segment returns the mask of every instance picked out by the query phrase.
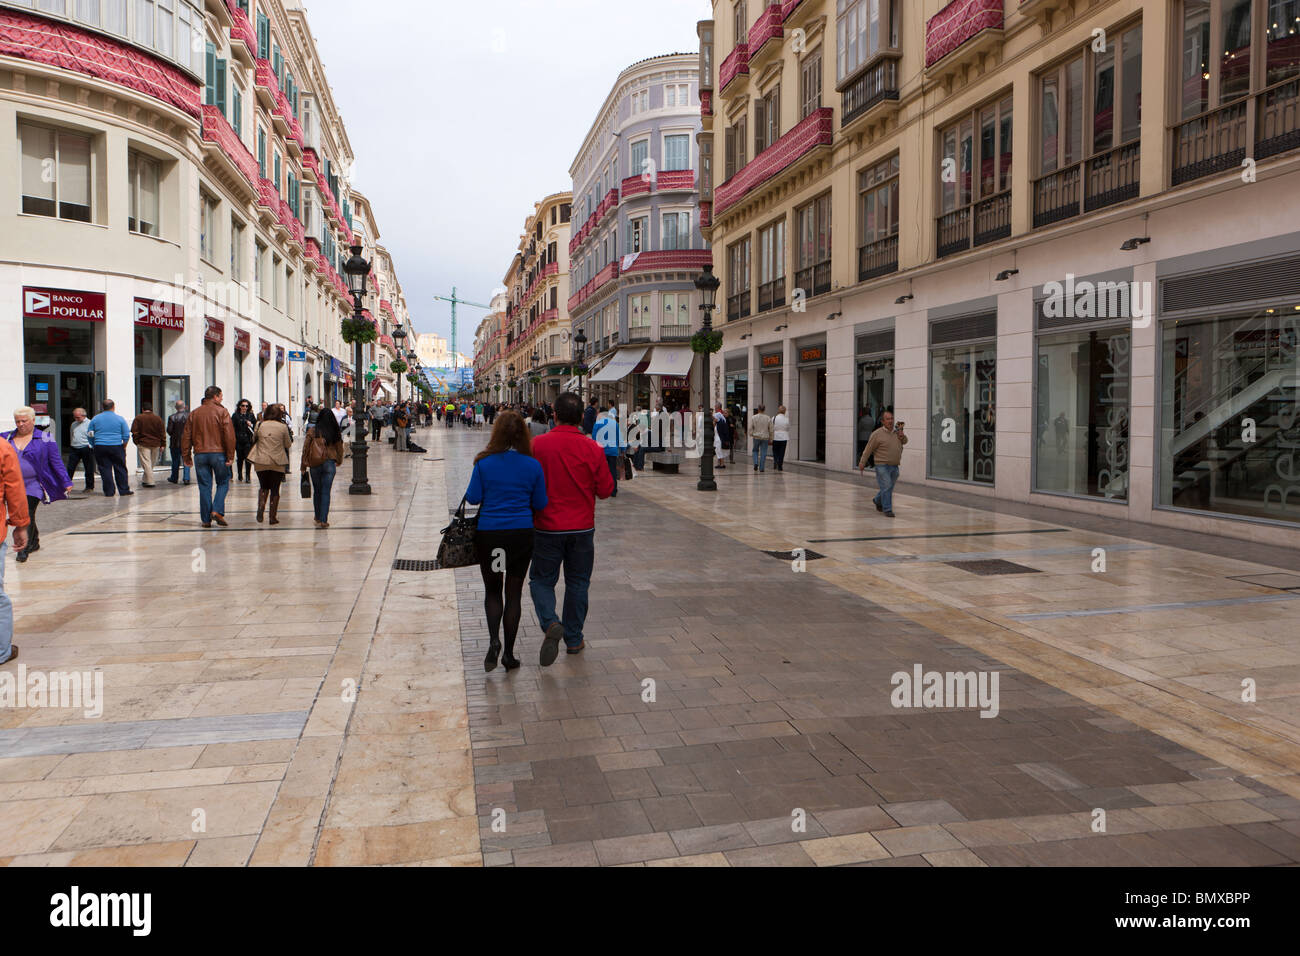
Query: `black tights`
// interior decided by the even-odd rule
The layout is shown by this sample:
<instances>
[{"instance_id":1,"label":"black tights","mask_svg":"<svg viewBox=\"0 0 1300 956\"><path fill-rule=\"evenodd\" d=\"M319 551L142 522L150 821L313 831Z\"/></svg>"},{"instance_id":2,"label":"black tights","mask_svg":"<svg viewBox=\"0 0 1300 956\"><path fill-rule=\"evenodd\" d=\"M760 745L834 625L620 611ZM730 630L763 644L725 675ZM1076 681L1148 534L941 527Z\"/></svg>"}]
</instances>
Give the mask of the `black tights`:
<instances>
[{"instance_id":1,"label":"black tights","mask_svg":"<svg viewBox=\"0 0 1300 956\"><path fill-rule=\"evenodd\" d=\"M505 637L504 651L512 657L522 613L521 595L525 581L524 577L514 577L490 570L490 566L481 565L480 568L485 588L484 604L491 641L495 643L499 642L501 626L504 621Z\"/></svg>"}]
</instances>

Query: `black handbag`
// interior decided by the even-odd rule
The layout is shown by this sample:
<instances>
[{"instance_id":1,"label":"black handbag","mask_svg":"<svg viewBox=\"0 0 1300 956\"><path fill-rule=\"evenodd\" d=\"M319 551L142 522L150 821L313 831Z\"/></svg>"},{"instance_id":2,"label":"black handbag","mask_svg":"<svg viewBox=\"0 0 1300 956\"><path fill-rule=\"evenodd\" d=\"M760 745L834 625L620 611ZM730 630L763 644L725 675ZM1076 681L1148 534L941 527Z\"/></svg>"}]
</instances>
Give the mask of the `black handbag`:
<instances>
[{"instance_id":1,"label":"black handbag","mask_svg":"<svg viewBox=\"0 0 1300 956\"><path fill-rule=\"evenodd\" d=\"M478 515L466 517L466 498L463 497L451 523L441 531L442 538L437 555L437 568L444 569L470 567L479 564L475 544L478 521Z\"/></svg>"},{"instance_id":2,"label":"black handbag","mask_svg":"<svg viewBox=\"0 0 1300 956\"><path fill-rule=\"evenodd\" d=\"M619 458L622 468L623 479L628 481L632 480L634 474L632 464L630 458L625 454L620 454Z\"/></svg>"},{"instance_id":3,"label":"black handbag","mask_svg":"<svg viewBox=\"0 0 1300 956\"><path fill-rule=\"evenodd\" d=\"M300 488L300 494L303 499L310 499L312 496L312 483L309 471L304 471L301 473Z\"/></svg>"}]
</instances>

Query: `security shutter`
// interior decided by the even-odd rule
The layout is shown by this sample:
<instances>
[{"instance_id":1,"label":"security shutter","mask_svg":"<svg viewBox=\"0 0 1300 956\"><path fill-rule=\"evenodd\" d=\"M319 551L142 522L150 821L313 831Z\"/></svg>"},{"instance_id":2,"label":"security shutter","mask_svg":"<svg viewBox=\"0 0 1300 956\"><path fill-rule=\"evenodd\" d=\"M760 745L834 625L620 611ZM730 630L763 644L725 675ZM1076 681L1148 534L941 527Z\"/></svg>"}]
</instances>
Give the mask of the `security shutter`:
<instances>
[{"instance_id":1,"label":"security shutter","mask_svg":"<svg viewBox=\"0 0 1300 956\"><path fill-rule=\"evenodd\" d=\"M895 347L895 335L894 330L890 329L881 332L860 335L856 337L855 349L856 355L866 355L893 352Z\"/></svg>"},{"instance_id":2,"label":"security shutter","mask_svg":"<svg viewBox=\"0 0 1300 956\"><path fill-rule=\"evenodd\" d=\"M1219 270L1163 280L1161 291L1161 314L1231 305L1235 306L1280 299L1300 299L1300 256L1246 264Z\"/></svg>"},{"instance_id":3,"label":"security shutter","mask_svg":"<svg viewBox=\"0 0 1300 956\"><path fill-rule=\"evenodd\" d=\"M935 346L952 344L962 342L996 338L997 332L997 312L990 312L934 322L930 328L930 345Z\"/></svg>"}]
</instances>

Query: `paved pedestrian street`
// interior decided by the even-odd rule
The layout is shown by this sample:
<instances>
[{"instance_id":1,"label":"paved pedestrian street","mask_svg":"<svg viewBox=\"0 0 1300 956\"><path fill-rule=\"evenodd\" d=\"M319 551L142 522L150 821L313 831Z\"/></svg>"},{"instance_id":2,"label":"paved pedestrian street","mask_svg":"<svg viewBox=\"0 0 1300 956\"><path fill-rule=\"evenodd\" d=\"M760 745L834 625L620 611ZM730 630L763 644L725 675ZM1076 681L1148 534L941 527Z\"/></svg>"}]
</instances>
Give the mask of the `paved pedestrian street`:
<instances>
[{"instance_id":1,"label":"paved pedestrian street","mask_svg":"<svg viewBox=\"0 0 1300 956\"><path fill-rule=\"evenodd\" d=\"M893 866L1119 865L1273 866L1300 862L1300 561L1292 554L1046 511L919 496L902 478L893 522L874 512L871 483L804 471L756 475L742 462L720 473L718 494L697 493L694 476L643 472L597 509L597 555L584 653L538 667L539 629L526 591L517 671L482 670L488 641L478 569L423 570L455 505L487 432L435 427L417 433L427 455L370 446L371 497L349 497L350 461L339 472L329 530L313 530L309 505L289 486L278 528L254 522L255 485L234 485L227 530L200 530L194 489L163 485L109 514L67 523L78 502L58 503L66 528L46 534L31 562L5 569L22 657L1 671L102 673L102 717L69 707L0 708L0 864L26 865ZM981 675L980 692L958 705L899 684L928 673Z\"/></svg>"}]
</instances>

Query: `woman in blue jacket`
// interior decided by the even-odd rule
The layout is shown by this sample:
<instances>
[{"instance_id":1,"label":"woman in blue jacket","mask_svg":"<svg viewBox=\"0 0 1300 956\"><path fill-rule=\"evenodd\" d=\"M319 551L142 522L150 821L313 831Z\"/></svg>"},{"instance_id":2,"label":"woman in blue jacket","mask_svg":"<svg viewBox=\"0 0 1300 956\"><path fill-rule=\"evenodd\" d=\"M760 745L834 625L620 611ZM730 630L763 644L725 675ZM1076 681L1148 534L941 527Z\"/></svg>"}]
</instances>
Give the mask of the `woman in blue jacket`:
<instances>
[{"instance_id":1,"label":"woman in blue jacket","mask_svg":"<svg viewBox=\"0 0 1300 956\"><path fill-rule=\"evenodd\" d=\"M15 429L0 436L11 444L18 455L21 464L31 518L26 549L17 552L16 559L20 564L26 562L31 554L39 550L39 535L35 518L37 508L41 503L65 500L72 487L72 480L68 475L54 437L35 427L35 413L32 408L24 406L14 411Z\"/></svg>"},{"instance_id":2,"label":"woman in blue jacket","mask_svg":"<svg viewBox=\"0 0 1300 956\"><path fill-rule=\"evenodd\" d=\"M503 620L505 627L504 665L508 671L520 667L514 649L521 616L521 594L533 553L533 513L546 508L547 500L543 470L532 454L529 429L520 414L507 411L497 417L487 447L476 457L466 497L469 504L480 505L475 543L485 590L485 609L490 635L490 646L484 662L486 672L494 670L502 651L500 631Z\"/></svg>"}]
</instances>

